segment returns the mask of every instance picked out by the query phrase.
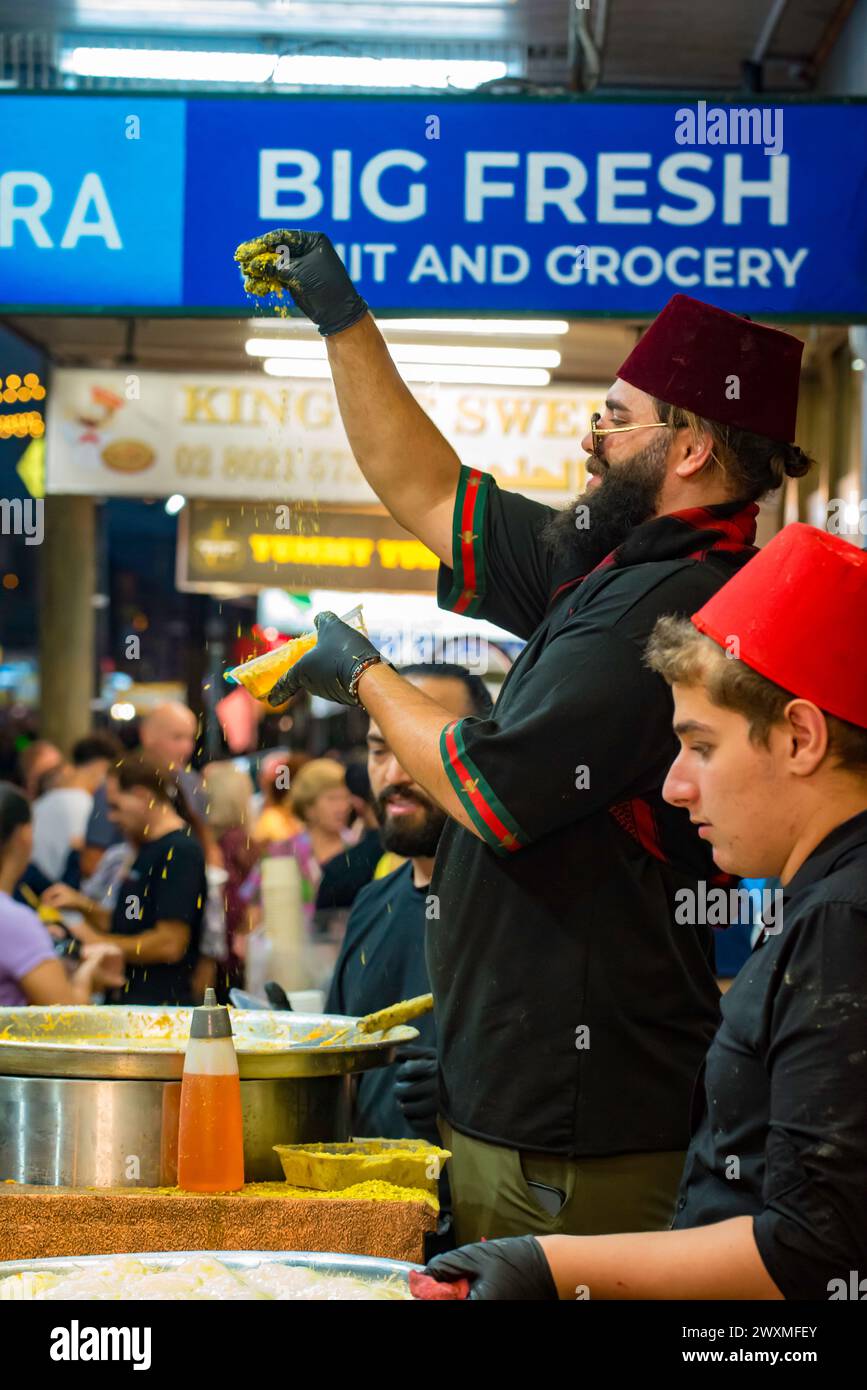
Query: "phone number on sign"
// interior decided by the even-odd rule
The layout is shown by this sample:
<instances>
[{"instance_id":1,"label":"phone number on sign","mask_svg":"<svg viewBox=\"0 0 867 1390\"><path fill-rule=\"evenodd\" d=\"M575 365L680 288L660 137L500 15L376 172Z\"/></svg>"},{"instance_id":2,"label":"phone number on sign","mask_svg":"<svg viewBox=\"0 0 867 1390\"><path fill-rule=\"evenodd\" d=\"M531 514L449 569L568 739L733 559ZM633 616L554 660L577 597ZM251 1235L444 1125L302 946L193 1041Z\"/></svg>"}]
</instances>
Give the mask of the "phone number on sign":
<instances>
[{"instance_id":1,"label":"phone number on sign","mask_svg":"<svg viewBox=\"0 0 867 1390\"><path fill-rule=\"evenodd\" d=\"M302 481L308 484L323 484L329 482L349 482L357 480L357 471L351 461L337 450L317 449L303 452L291 449L225 447L218 459L209 445L182 445L176 449L174 459L175 471L179 476L193 478L216 477L231 480L290 482Z\"/></svg>"}]
</instances>

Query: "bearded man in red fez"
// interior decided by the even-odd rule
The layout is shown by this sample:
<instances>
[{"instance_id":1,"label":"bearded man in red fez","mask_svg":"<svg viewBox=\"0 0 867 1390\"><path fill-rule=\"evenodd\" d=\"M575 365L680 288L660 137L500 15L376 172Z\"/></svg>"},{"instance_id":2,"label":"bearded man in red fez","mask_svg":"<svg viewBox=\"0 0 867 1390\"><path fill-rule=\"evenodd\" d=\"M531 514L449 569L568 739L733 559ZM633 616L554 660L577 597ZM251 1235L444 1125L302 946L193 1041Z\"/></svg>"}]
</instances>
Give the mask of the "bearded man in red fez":
<instances>
[{"instance_id":1,"label":"bearded man in red fez","mask_svg":"<svg viewBox=\"0 0 867 1390\"><path fill-rule=\"evenodd\" d=\"M391 514L440 558L439 606L496 623L526 641L489 718L455 718L394 671L370 642L331 614L317 615L318 642L268 696L276 706L301 689L368 710L402 767L450 816L441 838L427 909L426 957L435 998L440 1129L448 1150L456 1232L460 1242L529 1231L600 1232L665 1228L671 1219L688 1138L688 1104L694 1076L719 1019L710 926L675 921L677 893L726 881L683 808L666 805L661 786L674 754L670 689L643 661L644 647L660 615L694 613L752 556L758 499L809 464L793 443L801 342L679 294L668 304L623 365L585 442L593 477L575 506L562 513L497 486L491 474L463 464L404 384L369 312L325 235L281 230L262 239L295 301L325 337L344 425L360 469Z\"/></svg>"},{"instance_id":2,"label":"bearded man in red fez","mask_svg":"<svg viewBox=\"0 0 867 1390\"><path fill-rule=\"evenodd\" d=\"M788 525L692 618L662 617L647 649L649 665L672 685L680 750L663 786L665 799L687 811L722 871L780 880L782 902L722 1003L722 1022L701 1069L693 1100L694 1127L671 1231L593 1237L519 1237L477 1244L435 1258L429 1272L441 1281L469 1280L474 1299L574 1299L578 1286L592 1299L728 1299L863 1300L867 1294L867 676L867 553L810 526Z\"/></svg>"}]
</instances>

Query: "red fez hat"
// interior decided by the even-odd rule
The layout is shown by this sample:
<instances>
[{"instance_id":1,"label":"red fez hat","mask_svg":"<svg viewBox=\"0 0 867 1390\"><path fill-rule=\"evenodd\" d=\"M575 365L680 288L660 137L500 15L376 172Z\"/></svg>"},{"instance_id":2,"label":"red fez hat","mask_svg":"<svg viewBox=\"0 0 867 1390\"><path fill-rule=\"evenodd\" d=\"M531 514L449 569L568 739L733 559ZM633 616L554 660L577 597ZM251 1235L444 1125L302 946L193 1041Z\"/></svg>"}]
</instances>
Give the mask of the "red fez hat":
<instances>
[{"instance_id":1,"label":"red fez hat","mask_svg":"<svg viewBox=\"0 0 867 1390\"><path fill-rule=\"evenodd\" d=\"M696 628L724 648L734 635L739 641L738 657L756 672L798 696L810 700L826 712L861 727L867 727L867 552L844 540L801 522L787 525L734 575L691 619Z\"/></svg>"},{"instance_id":2,"label":"red fez hat","mask_svg":"<svg viewBox=\"0 0 867 1390\"><path fill-rule=\"evenodd\" d=\"M803 341L790 334L751 321L680 293L674 295L648 328L617 372L617 377L660 400L703 417L779 441L794 442Z\"/></svg>"}]
</instances>

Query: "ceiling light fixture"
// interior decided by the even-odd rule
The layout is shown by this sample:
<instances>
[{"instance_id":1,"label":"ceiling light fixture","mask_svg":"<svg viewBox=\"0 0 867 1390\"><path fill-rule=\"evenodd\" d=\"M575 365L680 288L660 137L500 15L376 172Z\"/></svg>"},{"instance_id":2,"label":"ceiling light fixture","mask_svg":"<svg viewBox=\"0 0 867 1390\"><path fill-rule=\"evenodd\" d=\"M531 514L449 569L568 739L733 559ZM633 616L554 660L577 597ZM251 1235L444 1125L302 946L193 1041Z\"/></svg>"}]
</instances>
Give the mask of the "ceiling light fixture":
<instances>
[{"instance_id":1,"label":"ceiling light fixture","mask_svg":"<svg viewBox=\"0 0 867 1390\"><path fill-rule=\"evenodd\" d=\"M274 55L213 50L189 50L77 47L63 56L61 66L64 72L80 76L172 81L200 81L260 84L270 81L277 61Z\"/></svg>"},{"instance_id":2,"label":"ceiling light fixture","mask_svg":"<svg viewBox=\"0 0 867 1390\"><path fill-rule=\"evenodd\" d=\"M405 332L417 333L488 336L494 337L511 336L531 336L544 337L565 335L569 330L569 324L566 320L445 318L381 318L377 320L378 326L386 337ZM268 330L315 331L312 323L304 316L255 318L247 321L248 327Z\"/></svg>"},{"instance_id":3,"label":"ceiling light fixture","mask_svg":"<svg viewBox=\"0 0 867 1390\"><path fill-rule=\"evenodd\" d=\"M389 352L396 363L443 365L556 368L561 364L561 355L557 350L496 347L480 345L465 346L426 344L389 344ZM249 339L245 345L247 354L253 357L327 361L326 346L320 341L303 340L290 341L268 337Z\"/></svg>"},{"instance_id":4,"label":"ceiling light fixture","mask_svg":"<svg viewBox=\"0 0 867 1390\"><path fill-rule=\"evenodd\" d=\"M197 81L298 86L400 89L412 88L472 90L481 84L507 75L507 64L498 60L381 58L358 55L306 54L276 55L237 51L76 46L62 54L61 71L77 76L172 81Z\"/></svg>"},{"instance_id":5,"label":"ceiling light fixture","mask_svg":"<svg viewBox=\"0 0 867 1390\"><path fill-rule=\"evenodd\" d=\"M537 368L519 368L479 366L475 367L453 364L400 364L398 368L402 377L409 382L440 384L468 384L502 386L547 386L550 382L550 372ZM269 376L304 379L330 379L331 373L329 362L315 359L291 359L280 357L264 359L262 368Z\"/></svg>"},{"instance_id":6,"label":"ceiling light fixture","mask_svg":"<svg viewBox=\"0 0 867 1390\"><path fill-rule=\"evenodd\" d=\"M301 85L400 89L412 87L471 90L483 83L505 77L508 72L507 64L501 61L466 59L380 58L366 56L315 54L283 55L278 61L273 81L279 85Z\"/></svg>"}]
</instances>

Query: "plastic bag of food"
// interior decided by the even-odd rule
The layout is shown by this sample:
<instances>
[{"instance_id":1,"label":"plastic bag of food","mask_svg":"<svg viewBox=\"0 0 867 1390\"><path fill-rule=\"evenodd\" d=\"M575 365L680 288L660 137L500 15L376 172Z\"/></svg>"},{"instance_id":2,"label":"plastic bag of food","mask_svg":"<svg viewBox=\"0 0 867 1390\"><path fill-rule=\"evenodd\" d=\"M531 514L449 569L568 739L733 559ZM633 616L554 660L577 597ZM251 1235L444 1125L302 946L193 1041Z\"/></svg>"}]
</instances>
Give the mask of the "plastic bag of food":
<instances>
[{"instance_id":1,"label":"plastic bag of food","mask_svg":"<svg viewBox=\"0 0 867 1390\"><path fill-rule=\"evenodd\" d=\"M300 635L277 648L245 662L226 672L224 678L231 683L242 685L254 698L264 701L279 679L316 645L317 637L315 632ZM367 635L361 604L340 618L342 622Z\"/></svg>"}]
</instances>

